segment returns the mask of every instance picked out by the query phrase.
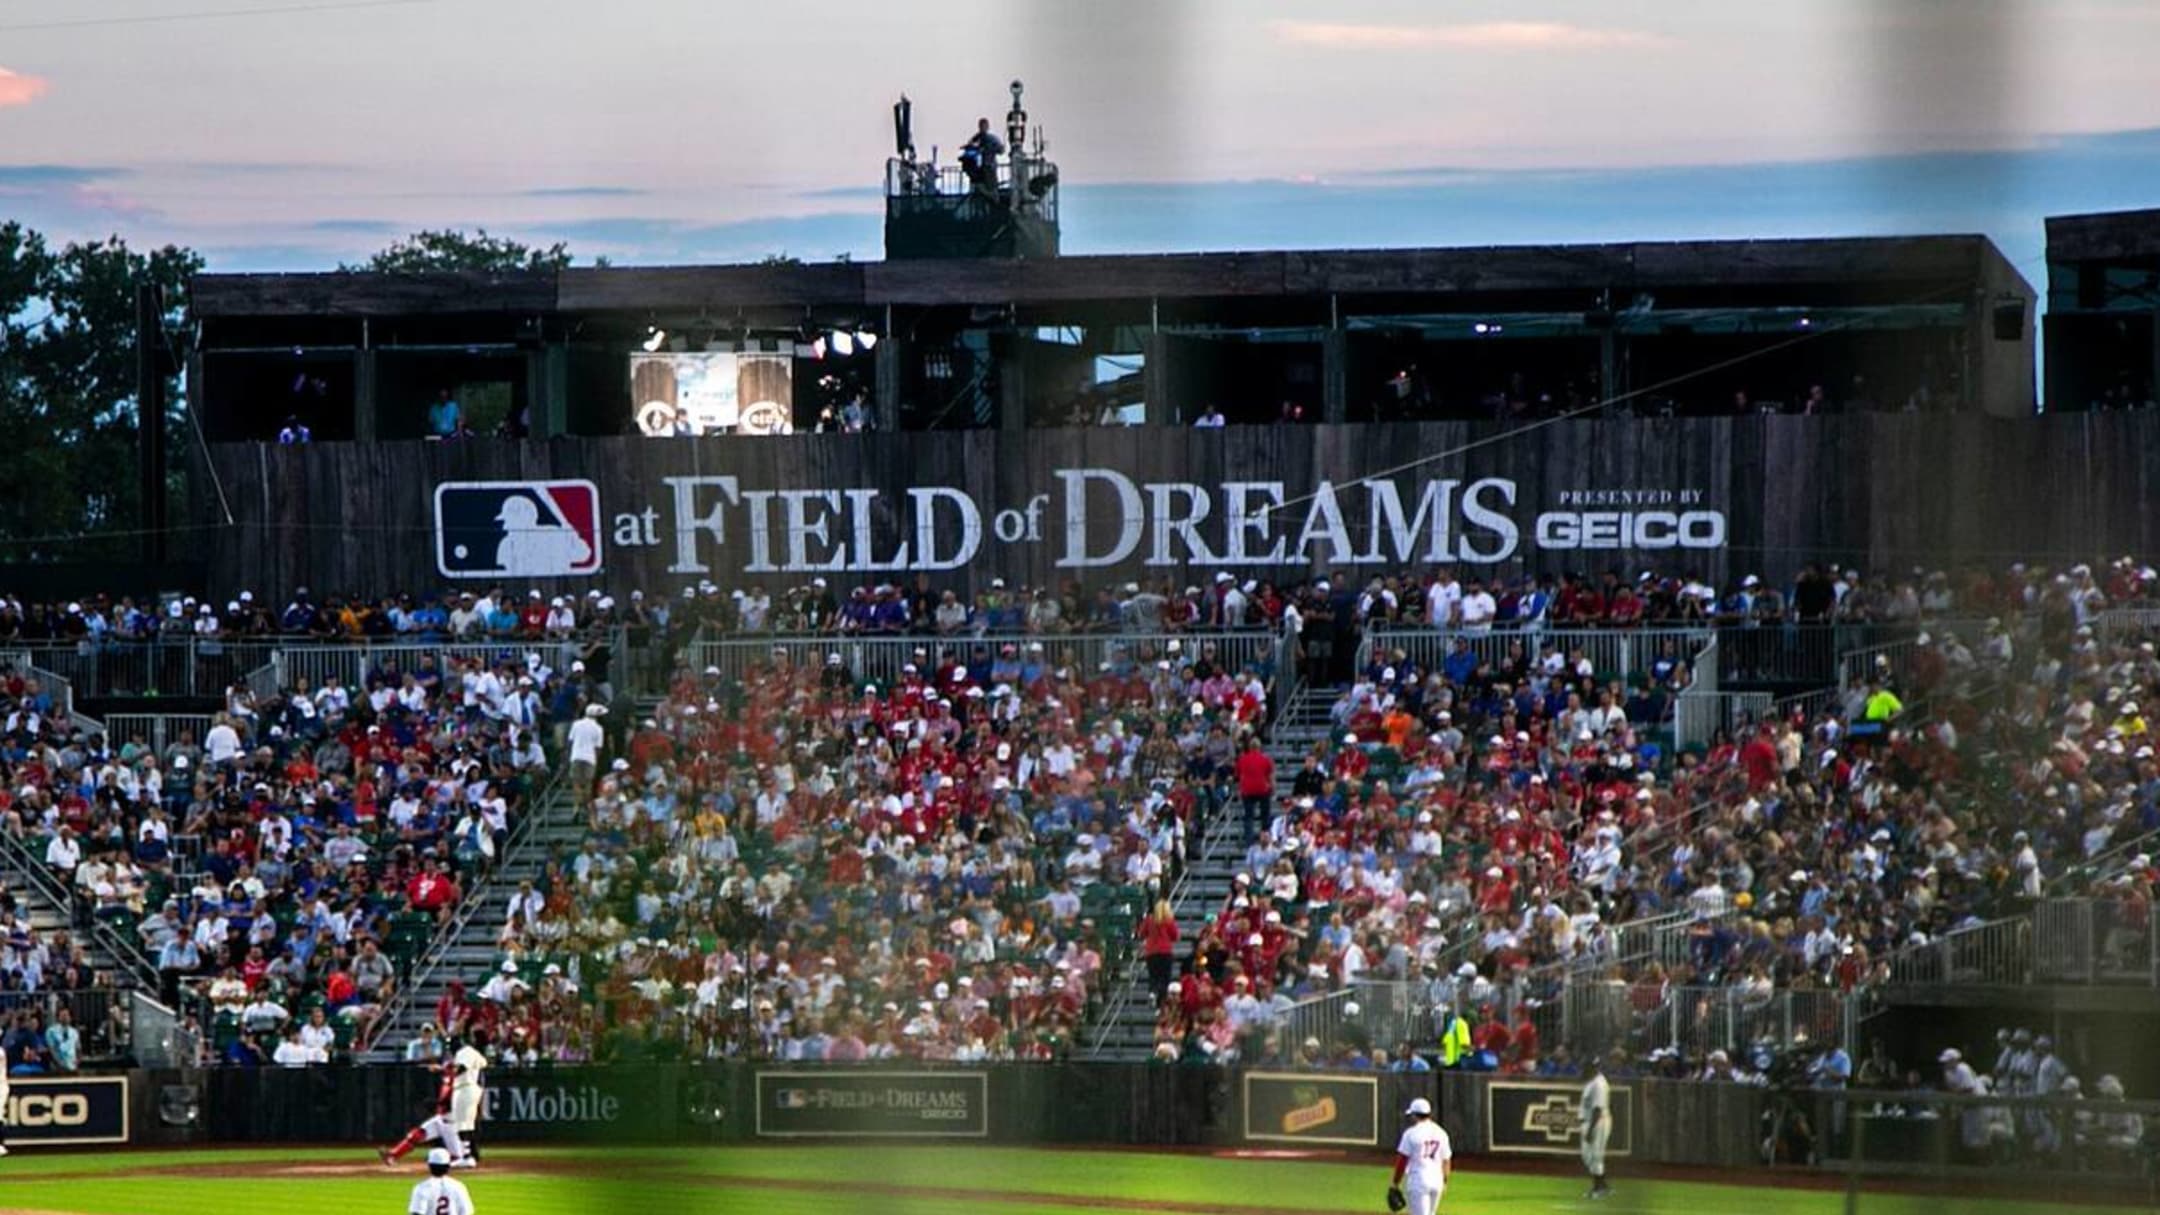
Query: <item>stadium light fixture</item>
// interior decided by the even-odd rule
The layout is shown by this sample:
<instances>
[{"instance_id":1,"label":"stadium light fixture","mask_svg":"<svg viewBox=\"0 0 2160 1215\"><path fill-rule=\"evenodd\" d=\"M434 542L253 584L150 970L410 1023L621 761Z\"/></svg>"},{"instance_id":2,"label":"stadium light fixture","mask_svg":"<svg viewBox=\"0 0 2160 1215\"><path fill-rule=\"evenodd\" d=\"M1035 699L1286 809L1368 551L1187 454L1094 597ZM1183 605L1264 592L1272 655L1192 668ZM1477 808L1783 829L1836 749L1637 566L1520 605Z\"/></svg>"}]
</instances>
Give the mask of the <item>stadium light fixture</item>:
<instances>
[{"instance_id":1,"label":"stadium light fixture","mask_svg":"<svg viewBox=\"0 0 2160 1215\"><path fill-rule=\"evenodd\" d=\"M878 335L869 331L857 331L854 336L854 340L861 350L868 352L874 350L879 340Z\"/></svg>"},{"instance_id":2,"label":"stadium light fixture","mask_svg":"<svg viewBox=\"0 0 2160 1215\"><path fill-rule=\"evenodd\" d=\"M839 356L844 357L852 355L855 350L855 344L853 336L848 331L835 331L831 337L831 347Z\"/></svg>"},{"instance_id":3,"label":"stadium light fixture","mask_svg":"<svg viewBox=\"0 0 2160 1215\"><path fill-rule=\"evenodd\" d=\"M667 340L667 332L663 329L656 325L649 325L647 334L642 344L642 348L649 353L659 351Z\"/></svg>"}]
</instances>

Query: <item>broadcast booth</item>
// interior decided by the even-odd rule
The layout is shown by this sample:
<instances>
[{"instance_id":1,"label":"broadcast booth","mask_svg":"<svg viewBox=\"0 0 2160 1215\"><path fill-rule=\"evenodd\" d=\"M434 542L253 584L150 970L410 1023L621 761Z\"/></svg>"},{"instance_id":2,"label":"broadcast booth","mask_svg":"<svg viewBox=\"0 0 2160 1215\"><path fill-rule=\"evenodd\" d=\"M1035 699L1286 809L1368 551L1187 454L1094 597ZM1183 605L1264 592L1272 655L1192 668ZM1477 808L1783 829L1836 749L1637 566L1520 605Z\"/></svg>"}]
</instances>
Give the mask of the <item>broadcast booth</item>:
<instances>
[{"instance_id":1,"label":"broadcast booth","mask_svg":"<svg viewBox=\"0 0 2160 1215\"><path fill-rule=\"evenodd\" d=\"M1002 429L1145 424L1527 420L1564 415L1689 417L1760 413L1907 412L2025 417L2033 412L2032 290L1984 236L1067 256L1060 251L1061 174L1014 81L1001 135L986 120L955 157L918 151L912 101L893 107L894 152L884 171L885 261L568 269L558 273L201 275L193 286L189 388L211 442L270 440L295 417L320 441L428 438L432 408L448 395L475 436L767 436L809 431Z\"/></svg>"}]
</instances>

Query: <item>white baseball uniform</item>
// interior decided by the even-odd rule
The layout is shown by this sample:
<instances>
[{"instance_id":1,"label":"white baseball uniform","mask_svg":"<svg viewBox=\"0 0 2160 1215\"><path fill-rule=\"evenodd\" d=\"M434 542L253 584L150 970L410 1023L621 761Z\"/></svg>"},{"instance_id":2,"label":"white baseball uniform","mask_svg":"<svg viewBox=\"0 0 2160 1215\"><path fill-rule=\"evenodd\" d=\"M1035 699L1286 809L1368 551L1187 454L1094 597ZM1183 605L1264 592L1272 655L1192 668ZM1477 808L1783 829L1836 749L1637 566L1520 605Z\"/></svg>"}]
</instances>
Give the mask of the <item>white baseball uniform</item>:
<instances>
[{"instance_id":1,"label":"white baseball uniform","mask_svg":"<svg viewBox=\"0 0 2160 1215\"><path fill-rule=\"evenodd\" d=\"M1403 1186L1408 1202L1408 1215L1434 1215L1445 1187L1447 1162L1453 1157L1449 1135L1434 1119L1422 1118L1407 1127L1398 1141L1397 1152L1408 1162L1405 1168Z\"/></svg>"},{"instance_id":2,"label":"white baseball uniform","mask_svg":"<svg viewBox=\"0 0 2160 1215\"><path fill-rule=\"evenodd\" d=\"M414 1186L408 1208L408 1215L474 1215L475 1208L464 1184L455 1178L430 1176Z\"/></svg>"},{"instance_id":3,"label":"white baseball uniform","mask_svg":"<svg viewBox=\"0 0 2160 1215\"><path fill-rule=\"evenodd\" d=\"M461 1047L452 1058L460 1070L454 1080L451 1102L451 1115L457 1130L462 1133L475 1132L482 1111L485 1084L484 1073L489 1065L486 1056L468 1044Z\"/></svg>"},{"instance_id":4,"label":"white baseball uniform","mask_svg":"<svg viewBox=\"0 0 2160 1215\"><path fill-rule=\"evenodd\" d=\"M1580 1116L1582 1128L1581 1157L1587 1172L1594 1178L1601 1178L1605 1171L1605 1153L1611 1130L1610 1091L1609 1083L1601 1073L1593 1076L1584 1086L1580 1101Z\"/></svg>"}]
</instances>

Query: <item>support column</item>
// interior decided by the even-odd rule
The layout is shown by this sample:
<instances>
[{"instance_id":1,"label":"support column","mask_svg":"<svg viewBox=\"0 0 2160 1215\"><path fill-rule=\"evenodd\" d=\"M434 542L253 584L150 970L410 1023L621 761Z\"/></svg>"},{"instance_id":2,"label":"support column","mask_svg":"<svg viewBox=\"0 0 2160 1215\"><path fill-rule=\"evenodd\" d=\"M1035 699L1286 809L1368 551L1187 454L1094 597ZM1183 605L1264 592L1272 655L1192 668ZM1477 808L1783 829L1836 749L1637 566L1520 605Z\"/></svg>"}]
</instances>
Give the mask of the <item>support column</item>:
<instances>
[{"instance_id":1,"label":"support column","mask_svg":"<svg viewBox=\"0 0 2160 1215\"><path fill-rule=\"evenodd\" d=\"M1155 330L1142 335L1143 370L1142 381L1144 420L1147 425L1179 425L1181 421L1171 399L1168 362L1168 352L1171 344L1166 335Z\"/></svg>"},{"instance_id":2,"label":"support column","mask_svg":"<svg viewBox=\"0 0 2160 1215\"><path fill-rule=\"evenodd\" d=\"M890 325L874 351L875 398L872 403L872 428L882 433L900 430L900 406L902 371L902 341L890 331Z\"/></svg>"},{"instance_id":3,"label":"support column","mask_svg":"<svg viewBox=\"0 0 2160 1215\"><path fill-rule=\"evenodd\" d=\"M1022 431L1028 427L1027 404L1026 339L1016 334L995 336L991 345L996 361L998 385L997 410L997 428L1006 431Z\"/></svg>"},{"instance_id":4,"label":"support column","mask_svg":"<svg viewBox=\"0 0 2160 1215\"><path fill-rule=\"evenodd\" d=\"M1322 335L1322 380L1321 421L1330 425L1348 422L1349 378L1348 332L1331 328Z\"/></svg>"},{"instance_id":5,"label":"support column","mask_svg":"<svg viewBox=\"0 0 2160 1215\"><path fill-rule=\"evenodd\" d=\"M549 343L529 360L530 371L527 395L527 422L530 436L534 438L553 438L568 432L568 348L560 343Z\"/></svg>"},{"instance_id":6,"label":"support column","mask_svg":"<svg viewBox=\"0 0 2160 1215\"><path fill-rule=\"evenodd\" d=\"M362 442L371 442L377 439L377 352L371 348L364 347L353 352L353 414L354 440Z\"/></svg>"}]
</instances>

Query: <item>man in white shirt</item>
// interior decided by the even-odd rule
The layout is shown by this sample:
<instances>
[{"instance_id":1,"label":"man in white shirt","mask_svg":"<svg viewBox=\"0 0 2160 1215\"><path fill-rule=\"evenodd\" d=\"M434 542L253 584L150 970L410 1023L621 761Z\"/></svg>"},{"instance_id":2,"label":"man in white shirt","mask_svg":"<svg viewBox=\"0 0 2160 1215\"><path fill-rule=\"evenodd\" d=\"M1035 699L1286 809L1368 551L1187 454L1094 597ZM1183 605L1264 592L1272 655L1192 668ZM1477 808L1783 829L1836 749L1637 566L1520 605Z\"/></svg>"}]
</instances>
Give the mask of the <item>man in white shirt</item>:
<instances>
[{"instance_id":1,"label":"man in white shirt","mask_svg":"<svg viewBox=\"0 0 2160 1215\"><path fill-rule=\"evenodd\" d=\"M241 744L237 731L227 719L220 717L205 735L204 748L207 759L212 765L224 765L233 762L240 752Z\"/></svg>"},{"instance_id":2,"label":"man in white shirt","mask_svg":"<svg viewBox=\"0 0 2160 1215\"><path fill-rule=\"evenodd\" d=\"M429 1177L416 1184L410 1198L407 1215L474 1215L475 1209L468 1191L461 1181L448 1176L452 1163L451 1155L444 1149L435 1147L428 1154Z\"/></svg>"},{"instance_id":3,"label":"man in white shirt","mask_svg":"<svg viewBox=\"0 0 2160 1215\"><path fill-rule=\"evenodd\" d=\"M1426 592L1426 620L1431 627L1445 629L1457 626L1462 589L1451 569L1442 569Z\"/></svg>"},{"instance_id":4,"label":"man in white shirt","mask_svg":"<svg viewBox=\"0 0 2160 1215\"><path fill-rule=\"evenodd\" d=\"M579 807L585 805L592 795L595 770L604 742L604 733L599 719L607 713L604 705L592 705L585 710L585 714L572 724L567 732L574 797Z\"/></svg>"},{"instance_id":5,"label":"man in white shirt","mask_svg":"<svg viewBox=\"0 0 2160 1215\"><path fill-rule=\"evenodd\" d=\"M1406 1111L1411 1120L1399 1139L1393 1177L1388 1196L1390 1210L1402 1210L1406 1205L1411 1215L1434 1215L1451 1172L1452 1151L1449 1136L1432 1117L1430 1101L1421 1097L1411 1101Z\"/></svg>"},{"instance_id":6,"label":"man in white shirt","mask_svg":"<svg viewBox=\"0 0 2160 1215\"><path fill-rule=\"evenodd\" d=\"M1464 595L1460 606L1461 624L1466 630L1476 632L1488 632L1493 626L1497 612L1497 600L1481 583L1473 582L1468 593Z\"/></svg>"},{"instance_id":7,"label":"man in white shirt","mask_svg":"<svg viewBox=\"0 0 2160 1215\"><path fill-rule=\"evenodd\" d=\"M1601 1063L1593 1054L1587 1065L1587 1079L1580 1098L1581 1154L1584 1165L1592 1180L1592 1186L1586 1197L1604 1199L1610 1192L1605 1177L1605 1155L1611 1130L1610 1087L1603 1073Z\"/></svg>"},{"instance_id":8,"label":"man in white shirt","mask_svg":"<svg viewBox=\"0 0 2160 1215\"><path fill-rule=\"evenodd\" d=\"M273 1062L279 1066L289 1068L301 1068L314 1064L327 1062L327 1056L317 1048L311 1047L302 1042L297 1029L289 1028L273 1053Z\"/></svg>"},{"instance_id":9,"label":"man in white shirt","mask_svg":"<svg viewBox=\"0 0 2160 1215\"><path fill-rule=\"evenodd\" d=\"M65 874L71 874L81 861L82 853L80 845L69 826L62 824L58 832L49 843L46 851L45 860L48 866Z\"/></svg>"}]
</instances>

